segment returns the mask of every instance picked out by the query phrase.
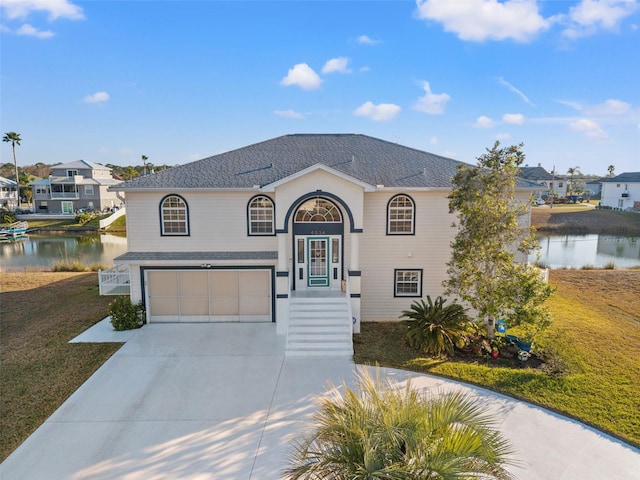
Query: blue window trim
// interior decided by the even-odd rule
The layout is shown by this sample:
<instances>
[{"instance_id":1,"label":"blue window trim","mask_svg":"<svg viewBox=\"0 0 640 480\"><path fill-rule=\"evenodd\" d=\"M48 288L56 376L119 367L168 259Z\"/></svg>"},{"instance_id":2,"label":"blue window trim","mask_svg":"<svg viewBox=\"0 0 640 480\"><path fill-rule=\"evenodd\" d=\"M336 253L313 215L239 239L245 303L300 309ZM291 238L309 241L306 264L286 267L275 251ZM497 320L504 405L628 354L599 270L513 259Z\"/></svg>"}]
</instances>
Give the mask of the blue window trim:
<instances>
[{"instance_id":1,"label":"blue window trim","mask_svg":"<svg viewBox=\"0 0 640 480\"><path fill-rule=\"evenodd\" d=\"M167 236L171 237L178 236L190 236L190 225L189 210L189 206L186 200L182 196L177 194L172 193L164 196L161 200L159 204L159 211L160 233L161 236ZM163 215L163 206L166 200L171 197L177 197L184 203L185 207L186 216L185 220L186 226L186 232L172 233L165 233Z\"/></svg>"},{"instance_id":2,"label":"blue window trim","mask_svg":"<svg viewBox=\"0 0 640 480\"><path fill-rule=\"evenodd\" d=\"M402 193L394 195L390 198L387 204L386 213L386 235L392 236L393 235L415 235L416 225L416 204L414 199L410 196L406 194ZM412 232L390 232L390 208L392 201L399 197L406 197L411 201L413 210L412 221Z\"/></svg>"},{"instance_id":3,"label":"blue window trim","mask_svg":"<svg viewBox=\"0 0 640 480\"><path fill-rule=\"evenodd\" d=\"M423 269L409 268L394 268L393 288L394 296L396 298L421 298L423 289ZM415 294L397 294L397 271L408 272L406 271L415 272L419 272L419 291Z\"/></svg>"},{"instance_id":4,"label":"blue window trim","mask_svg":"<svg viewBox=\"0 0 640 480\"><path fill-rule=\"evenodd\" d=\"M247 236L276 236L276 231L275 227L276 215L275 203L273 199L263 194L258 194L251 197L247 203L246 212L247 232ZM273 215L272 216L272 231L269 233L251 233L251 217L250 213L251 207L251 203L257 198L266 198L271 203Z\"/></svg>"}]
</instances>

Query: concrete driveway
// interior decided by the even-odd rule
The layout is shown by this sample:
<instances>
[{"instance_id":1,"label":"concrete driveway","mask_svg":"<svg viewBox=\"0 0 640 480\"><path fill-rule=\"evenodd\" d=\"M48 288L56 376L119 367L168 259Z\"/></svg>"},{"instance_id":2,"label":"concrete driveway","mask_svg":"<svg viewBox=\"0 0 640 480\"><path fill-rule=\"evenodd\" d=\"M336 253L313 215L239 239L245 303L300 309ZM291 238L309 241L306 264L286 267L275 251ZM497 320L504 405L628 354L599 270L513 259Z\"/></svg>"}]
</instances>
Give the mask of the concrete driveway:
<instances>
[{"instance_id":1,"label":"concrete driveway","mask_svg":"<svg viewBox=\"0 0 640 480\"><path fill-rule=\"evenodd\" d=\"M197 479L262 480L279 479L286 462L291 441L300 437L314 408L313 396L325 393L329 382L352 385L358 367L350 359L284 358L284 338L277 336L274 324L191 324L187 325L148 325L127 337L127 343L84 384L29 438L0 467L1 480L62 479ZM515 447L520 465L512 470L521 480L618 479L640 479L640 451L574 421L494 393L431 376L384 369L384 373L404 383L410 376L414 386L430 391L463 390L476 397L497 415L503 432Z\"/></svg>"}]
</instances>

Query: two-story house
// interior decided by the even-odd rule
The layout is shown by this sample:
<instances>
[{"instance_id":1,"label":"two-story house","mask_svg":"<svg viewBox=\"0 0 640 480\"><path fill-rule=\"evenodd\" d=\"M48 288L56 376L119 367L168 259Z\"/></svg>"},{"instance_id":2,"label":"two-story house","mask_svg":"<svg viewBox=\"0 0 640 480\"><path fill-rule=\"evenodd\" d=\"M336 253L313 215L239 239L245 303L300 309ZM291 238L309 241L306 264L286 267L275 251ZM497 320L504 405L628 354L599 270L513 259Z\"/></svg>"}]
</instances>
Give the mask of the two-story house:
<instances>
[{"instance_id":1,"label":"two-story house","mask_svg":"<svg viewBox=\"0 0 640 480\"><path fill-rule=\"evenodd\" d=\"M12 180L0 176L0 208L11 210L15 210L18 204L18 187L16 182Z\"/></svg>"},{"instance_id":2,"label":"two-story house","mask_svg":"<svg viewBox=\"0 0 640 480\"><path fill-rule=\"evenodd\" d=\"M47 178L31 182L33 197L34 213L55 213L72 214L81 209L92 211L97 210L102 211L122 204L122 199L118 197L117 193L107 190L122 181L112 178L111 169L100 164L82 160L77 161L52 167L52 174Z\"/></svg>"},{"instance_id":3,"label":"two-story house","mask_svg":"<svg viewBox=\"0 0 640 480\"><path fill-rule=\"evenodd\" d=\"M417 299L442 294L450 253L450 244L456 233L447 197L452 187L451 180L461 162L368 136L352 134L304 134L283 136L126 182L111 188L126 195L128 252L114 260L119 267L129 269L131 300L144 303L148 322L276 322L278 333L287 335L287 352L351 352L351 332L358 332L362 321L394 320ZM517 189L519 201L527 202L535 185L521 180Z\"/></svg>"},{"instance_id":4,"label":"two-story house","mask_svg":"<svg viewBox=\"0 0 640 480\"><path fill-rule=\"evenodd\" d=\"M623 210L640 210L640 172L625 172L616 176L603 178L600 180L602 188L600 205L608 207Z\"/></svg>"}]
</instances>

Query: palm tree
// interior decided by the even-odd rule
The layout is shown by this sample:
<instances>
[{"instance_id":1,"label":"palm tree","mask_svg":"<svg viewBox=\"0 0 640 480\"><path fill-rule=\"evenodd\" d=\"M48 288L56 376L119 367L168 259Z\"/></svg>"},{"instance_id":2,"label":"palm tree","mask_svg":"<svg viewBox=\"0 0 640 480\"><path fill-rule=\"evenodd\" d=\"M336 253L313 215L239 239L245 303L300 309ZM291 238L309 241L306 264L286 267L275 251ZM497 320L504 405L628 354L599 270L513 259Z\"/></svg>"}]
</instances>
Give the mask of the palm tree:
<instances>
[{"instance_id":1,"label":"palm tree","mask_svg":"<svg viewBox=\"0 0 640 480\"><path fill-rule=\"evenodd\" d=\"M613 178L615 170L615 166L614 165L610 165L607 167L608 175Z\"/></svg>"},{"instance_id":2,"label":"palm tree","mask_svg":"<svg viewBox=\"0 0 640 480\"><path fill-rule=\"evenodd\" d=\"M144 168L145 169L143 171L145 176L147 173L146 163L148 159L149 158L145 155L141 155L141 158L143 162Z\"/></svg>"},{"instance_id":3,"label":"palm tree","mask_svg":"<svg viewBox=\"0 0 640 480\"><path fill-rule=\"evenodd\" d=\"M454 347L463 341L470 319L466 314L466 310L462 305L455 303L445 306L446 300L439 296L434 302L428 294L427 301L421 300L413 302L410 309L402 312L402 318L407 318L408 329L406 334L408 342L411 346L427 354L440 355L445 352L449 354L453 353Z\"/></svg>"},{"instance_id":4,"label":"palm tree","mask_svg":"<svg viewBox=\"0 0 640 480\"><path fill-rule=\"evenodd\" d=\"M580 175L581 173L580 168L581 167L577 166L576 167L572 167L568 168L567 172L570 176L570 182L569 186L567 190L567 194L571 193L572 189L573 191L574 178L576 175Z\"/></svg>"},{"instance_id":5,"label":"palm tree","mask_svg":"<svg viewBox=\"0 0 640 480\"><path fill-rule=\"evenodd\" d=\"M291 455L290 466L284 477L291 480L332 479L344 480L387 479L515 479L504 467L515 464L509 458L513 452L508 443L496 429L494 419L482 412L476 402L461 393L448 393L438 397L426 397L412 387L409 380L404 388L389 380L382 382L378 375L375 380L369 374L363 373L357 379L358 393L345 386L343 395L336 388L332 397L319 400L319 408L314 417L315 430L307 438L296 445Z\"/></svg>"},{"instance_id":6,"label":"palm tree","mask_svg":"<svg viewBox=\"0 0 640 480\"><path fill-rule=\"evenodd\" d=\"M14 163L15 171L15 177L17 188L17 203L17 208L20 209L20 192L19 181L18 168L17 164L15 146L17 145L19 146L21 141L20 134L13 132L6 132L3 138L3 142L10 142L12 146Z\"/></svg>"}]
</instances>

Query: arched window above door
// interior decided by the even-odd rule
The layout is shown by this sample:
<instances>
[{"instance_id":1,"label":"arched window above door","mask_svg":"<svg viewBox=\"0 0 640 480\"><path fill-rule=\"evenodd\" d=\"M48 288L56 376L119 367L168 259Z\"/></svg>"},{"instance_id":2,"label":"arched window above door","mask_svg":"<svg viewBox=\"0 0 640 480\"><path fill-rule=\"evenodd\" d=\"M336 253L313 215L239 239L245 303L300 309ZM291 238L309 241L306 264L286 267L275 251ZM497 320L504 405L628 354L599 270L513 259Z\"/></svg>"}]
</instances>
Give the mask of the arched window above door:
<instances>
[{"instance_id":1,"label":"arched window above door","mask_svg":"<svg viewBox=\"0 0 640 480\"><path fill-rule=\"evenodd\" d=\"M294 221L300 223L312 222L327 223L342 223L342 217L339 209L331 202L322 198L314 198L306 201L298 208Z\"/></svg>"}]
</instances>

